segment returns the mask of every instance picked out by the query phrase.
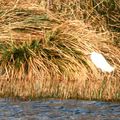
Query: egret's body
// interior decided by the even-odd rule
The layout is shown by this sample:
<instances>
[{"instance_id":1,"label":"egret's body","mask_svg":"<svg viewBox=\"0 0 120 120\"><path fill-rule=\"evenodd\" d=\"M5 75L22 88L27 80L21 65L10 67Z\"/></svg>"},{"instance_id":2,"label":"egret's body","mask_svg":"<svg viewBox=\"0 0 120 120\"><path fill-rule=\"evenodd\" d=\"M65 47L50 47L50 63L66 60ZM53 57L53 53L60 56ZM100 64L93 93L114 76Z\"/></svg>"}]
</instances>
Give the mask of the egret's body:
<instances>
[{"instance_id":1,"label":"egret's body","mask_svg":"<svg viewBox=\"0 0 120 120\"><path fill-rule=\"evenodd\" d=\"M109 72L109 73L113 71L114 71L114 67L111 66L107 61L102 54L96 52L92 52L90 56L90 57L92 61L96 67L101 69L103 73L104 72Z\"/></svg>"}]
</instances>

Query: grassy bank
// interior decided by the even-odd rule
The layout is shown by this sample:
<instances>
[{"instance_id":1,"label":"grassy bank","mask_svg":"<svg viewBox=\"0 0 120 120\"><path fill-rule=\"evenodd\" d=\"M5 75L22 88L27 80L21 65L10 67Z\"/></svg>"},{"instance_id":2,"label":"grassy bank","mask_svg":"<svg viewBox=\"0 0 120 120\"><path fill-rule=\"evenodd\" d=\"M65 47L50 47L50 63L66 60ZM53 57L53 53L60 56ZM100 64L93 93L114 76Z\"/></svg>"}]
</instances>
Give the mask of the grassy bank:
<instances>
[{"instance_id":1,"label":"grassy bank","mask_svg":"<svg viewBox=\"0 0 120 120\"><path fill-rule=\"evenodd\" d=\"M105 2L98 2L95 6L91 0L87 2L81 2L76 0L72 1L54 1L53 3L49 1L46 2L37 0L26 1L14 0L10 1L6 0L0 3L1 8L0 9L0 97L15 97L27 99L42 98L65 98L88 99L92 99L112 101L120 101L120 77L120 66L119 31L119 16L114 17L114 26L112 26L113 22L108 21L108 13L112 9L108 8L109 4L105 4ZM111 65L115 66L115 71L109 74L107 73L103 73L95 67L93 63L92 63L88 54L93 51L98 51L104 55ZM114 10L111 12L117 11L116 14L117 14L119 8L119 4L114 1ZM99 13L99 9L103 9L103 8L108 10L107 13Z\"/></svg>"}]
</instances>

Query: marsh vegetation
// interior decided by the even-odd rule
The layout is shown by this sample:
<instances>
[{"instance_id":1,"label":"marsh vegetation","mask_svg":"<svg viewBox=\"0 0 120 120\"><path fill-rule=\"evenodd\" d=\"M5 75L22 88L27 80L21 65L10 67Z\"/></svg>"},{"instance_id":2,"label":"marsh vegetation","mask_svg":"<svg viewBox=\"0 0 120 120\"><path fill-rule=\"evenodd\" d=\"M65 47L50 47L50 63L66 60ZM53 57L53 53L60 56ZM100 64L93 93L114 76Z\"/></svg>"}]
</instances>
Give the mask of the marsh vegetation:
<instances>
[{"instance_id":1,"label":"marsh vegetation","mask_svg":"<svg viewBox=\"0 0 120 120\"><path fill-rule=\"evenodd\" d=\"M120 3L116 0L96 0L96 2L93 0L88 0L87 2L84 0L72 0L74 1L66 0L65 1L59 0L46 0L48 1L40 0L28 0L24 1L20 0L5 0L0 2L0 97L16 97L26 99L44 98L48 97L53 98L62 98L66 99L70 98L83 99L92 99L112 101L120 101L120 43ZM109 74L107 73L103 73L98 69L94 65L87 54L94 51L97 51L103 54L111 65L115 66L115 71Z\"/></svg>"}]
</instances>

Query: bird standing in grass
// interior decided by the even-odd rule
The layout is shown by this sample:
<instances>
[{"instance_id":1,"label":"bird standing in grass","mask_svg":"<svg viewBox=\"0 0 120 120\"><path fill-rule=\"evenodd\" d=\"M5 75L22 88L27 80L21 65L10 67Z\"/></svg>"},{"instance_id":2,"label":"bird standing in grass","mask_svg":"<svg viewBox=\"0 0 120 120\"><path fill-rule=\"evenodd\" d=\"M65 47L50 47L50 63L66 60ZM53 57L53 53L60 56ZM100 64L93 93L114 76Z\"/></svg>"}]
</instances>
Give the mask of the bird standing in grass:
<instances>
[{"instance_id":1,"label":"bird standing in grass","mask_svg":"<svg viewBox=\"0 0 120 120\"><path fill-rule=\"evenodd\" d=\"M90 55L91 60L97 68L101 69L103 71L101 72L105 72L112 73L110 72L114 71L115 68L110 65L104 57L103 55L97 52L92 52Z\"/></svg>"}]
</instances>

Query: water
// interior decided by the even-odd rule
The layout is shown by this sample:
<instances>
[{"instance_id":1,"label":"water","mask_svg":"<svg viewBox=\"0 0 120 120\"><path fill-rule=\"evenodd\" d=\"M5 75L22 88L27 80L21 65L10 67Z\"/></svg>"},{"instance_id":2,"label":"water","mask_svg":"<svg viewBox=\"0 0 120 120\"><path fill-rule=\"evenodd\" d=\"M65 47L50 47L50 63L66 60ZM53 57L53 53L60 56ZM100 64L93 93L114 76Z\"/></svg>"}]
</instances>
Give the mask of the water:
<instances>
[{"instance_id":1,"label":"water","mask_svg":"<svg viewBox=\"0 0 120 120\"><path fill-rule=\"evenodd\" d=\"M17 101L10 100L0 99L0 120L120 120L120 103L101 102L94 101L90 101L72 100L52 100L54 99L48 100L30 101L21 101L15 100Z\"/></svg>"}]
</instances>

